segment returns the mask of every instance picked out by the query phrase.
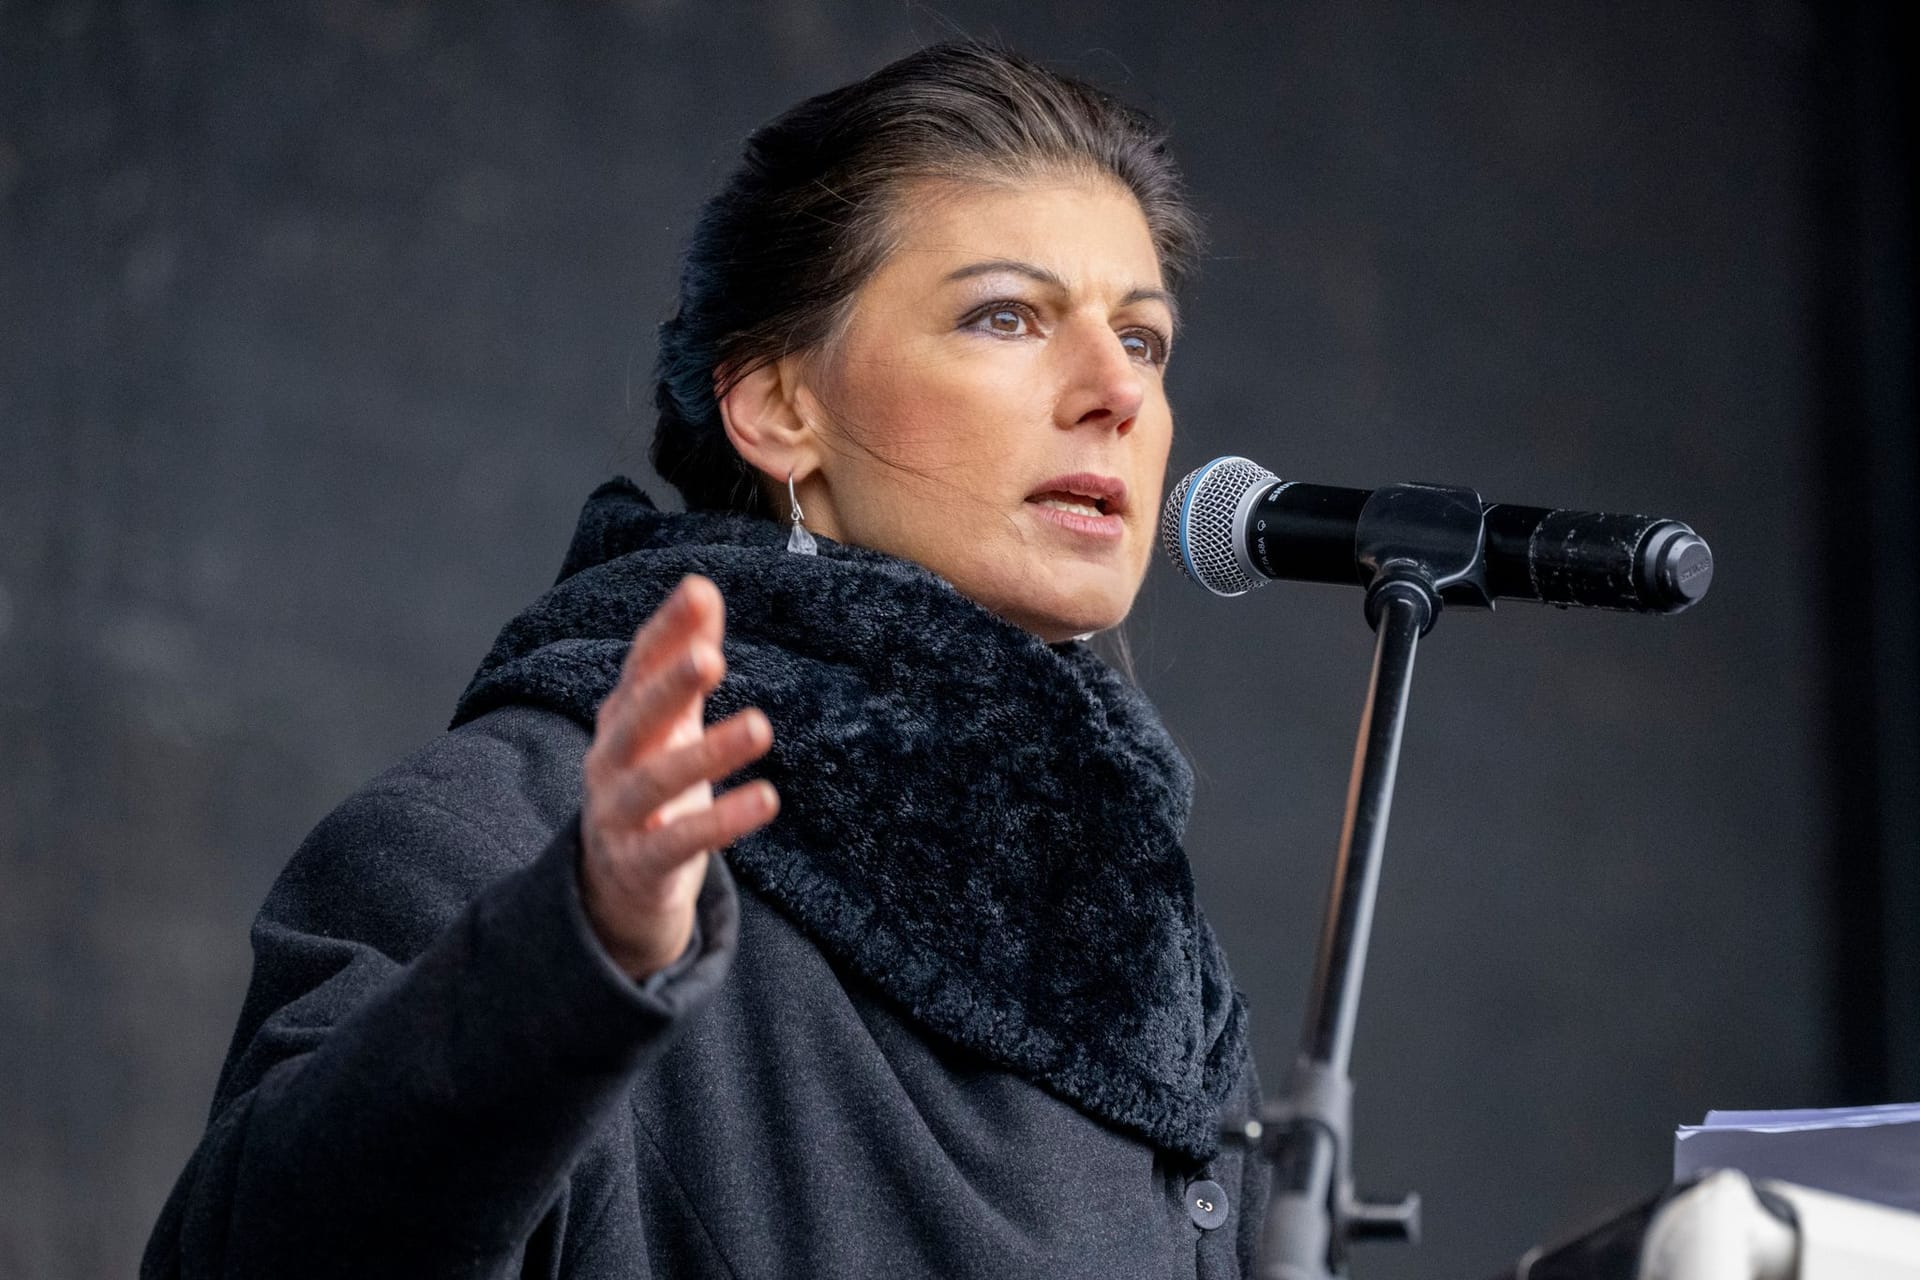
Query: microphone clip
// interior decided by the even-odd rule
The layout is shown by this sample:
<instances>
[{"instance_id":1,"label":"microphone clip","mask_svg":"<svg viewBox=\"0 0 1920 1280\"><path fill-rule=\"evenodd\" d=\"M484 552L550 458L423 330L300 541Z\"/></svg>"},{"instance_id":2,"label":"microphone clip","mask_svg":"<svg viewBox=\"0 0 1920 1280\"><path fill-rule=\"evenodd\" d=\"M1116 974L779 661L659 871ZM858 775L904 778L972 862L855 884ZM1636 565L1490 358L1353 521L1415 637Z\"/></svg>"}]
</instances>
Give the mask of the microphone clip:
<instances>
[{"instance_id":1,"label":"microphone clip","mask_svg":"<svg viewBox=\"0 0 1920 1280\"><path fill-rule=\"evenodd\" d=\"M1360 510L1355 530L1355 557L1366 590L1365 611L1369 626L1378 630L1383 604L1389 594L1417 594L1425 605L1419 633L1424 636L1436 621L1443 603L1491 609L1494 602L1486 580L1484 503L1472 488L1414 483L1385 485L1373 491Z\"/></svg>"}]
</instances>

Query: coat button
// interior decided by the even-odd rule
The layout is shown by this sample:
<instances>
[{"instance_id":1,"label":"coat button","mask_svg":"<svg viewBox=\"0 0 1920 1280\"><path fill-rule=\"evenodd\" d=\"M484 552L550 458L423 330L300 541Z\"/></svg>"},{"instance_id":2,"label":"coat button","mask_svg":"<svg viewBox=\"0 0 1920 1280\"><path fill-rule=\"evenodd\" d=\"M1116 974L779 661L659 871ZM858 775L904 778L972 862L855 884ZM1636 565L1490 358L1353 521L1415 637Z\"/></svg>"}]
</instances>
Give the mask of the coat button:
<instances>
[{"instance_id":1,"label":"coat button","mask_svg":"<svg viewBox=\"0 0 1920 1280\"><path fill-rule=\"evenodd\" d=\"M1229 1207L1225 1192L1219 1184L1210 1180L1201 1180L1188 1185L1185 1198L1190 1217L1194 1224L1204 1230L1212 1230L1222 1226L1228 1217Z\"/></svg>"}]
</instances>

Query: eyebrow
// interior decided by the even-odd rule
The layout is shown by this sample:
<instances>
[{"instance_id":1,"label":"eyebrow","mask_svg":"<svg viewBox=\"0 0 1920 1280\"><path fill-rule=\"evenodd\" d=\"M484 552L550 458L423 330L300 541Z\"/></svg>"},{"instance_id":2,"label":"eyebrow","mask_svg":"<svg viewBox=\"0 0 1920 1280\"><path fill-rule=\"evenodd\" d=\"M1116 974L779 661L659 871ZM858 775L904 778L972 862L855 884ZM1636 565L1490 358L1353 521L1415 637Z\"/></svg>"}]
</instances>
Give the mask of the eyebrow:
<instances>
[{"instance_id":1,"label":"eyebrow","mask_svg":"<svg viewBox=\"0 0 1920 1280\"><path fill-rule=\"evenodd\" d=\"M991 259L969 264L949 273L942 282L953 282L985 274L1010 273L1024 276L1064 292L1071 292L1067 282L1055 272L1039 265L1011 259ZM1124 307L1142 301L1158 301L1167 308L1177 330L1180 323L1180 311L1174 295L1161 287L1135 287L1121 298L1119 305Z\"/></svg>"}]
</instances>

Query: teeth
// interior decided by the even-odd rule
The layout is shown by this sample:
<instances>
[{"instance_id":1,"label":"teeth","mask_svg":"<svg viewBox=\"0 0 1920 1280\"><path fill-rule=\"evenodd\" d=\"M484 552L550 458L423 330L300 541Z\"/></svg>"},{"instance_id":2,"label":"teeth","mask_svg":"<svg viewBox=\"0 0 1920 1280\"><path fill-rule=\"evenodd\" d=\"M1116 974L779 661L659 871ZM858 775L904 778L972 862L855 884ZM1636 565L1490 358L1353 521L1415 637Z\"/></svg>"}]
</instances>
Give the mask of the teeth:
<instances>
[{"instance_id":1,"label":"teeth","mask_svg":"<svg viewBox=\"0 0 1920 1280\"><path fill-rule=\"evenodd\" d=\"M1039 504L1059 510L1089 517L1098 517L1103 514L1097 506L1091 503L1052 498L1039 499Z\"/></svg>"}]
</instances>

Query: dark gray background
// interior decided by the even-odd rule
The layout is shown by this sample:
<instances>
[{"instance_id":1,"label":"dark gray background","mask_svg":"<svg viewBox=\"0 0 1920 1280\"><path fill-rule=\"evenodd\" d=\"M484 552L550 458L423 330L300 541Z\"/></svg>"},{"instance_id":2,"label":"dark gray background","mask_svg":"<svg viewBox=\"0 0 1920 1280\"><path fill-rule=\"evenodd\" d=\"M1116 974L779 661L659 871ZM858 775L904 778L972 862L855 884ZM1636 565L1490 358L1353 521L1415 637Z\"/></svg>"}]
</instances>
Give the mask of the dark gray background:
<instances>
[{"instance_id":1,"label":"dark gray background","mask_svg":"<svg viewBox=\"0 0 1920 1280\"><path fill-rule=\"evenodd\" d=\"M609 473L645 474L652 345L690 219L751 128L788 104L953 31L1001 37L1163 114L1215 238L1173 376L1176 473L1229 450L1324 483L1455 480L1508 500L1647 510L1693 521L1720 556L1713 598L1673 620L1509 608L1447 617L1422 650L1356 1059L1362 1181L1427 1194L1428 1243L1360 1256L1361 1277L1472 1276L1665 1180L1672 1127L1706 1110L1920 1097L1914 1006L1912 364L1903 52L1878 10L1793 2L1207 5L798 3L113 5L0 2L0 1120L0 1275L124 1276L199 1131L248 971L247 921L310 824L372 772L437 732L499 624L551 582L580 502ZM1272 1082L1292 1056L1371 646L1355 593L1297 586L1215 602L1156 566L1130 628L1143 680L1203 776L1188 849L1255 1016L1258 1053Z\"/></svg>"}]
</instances>

